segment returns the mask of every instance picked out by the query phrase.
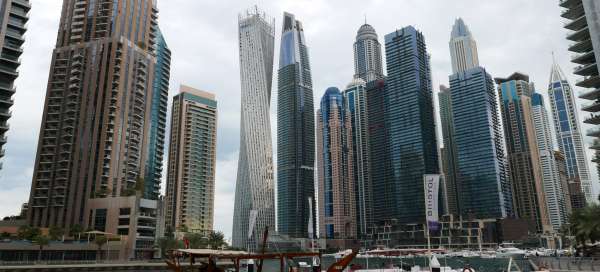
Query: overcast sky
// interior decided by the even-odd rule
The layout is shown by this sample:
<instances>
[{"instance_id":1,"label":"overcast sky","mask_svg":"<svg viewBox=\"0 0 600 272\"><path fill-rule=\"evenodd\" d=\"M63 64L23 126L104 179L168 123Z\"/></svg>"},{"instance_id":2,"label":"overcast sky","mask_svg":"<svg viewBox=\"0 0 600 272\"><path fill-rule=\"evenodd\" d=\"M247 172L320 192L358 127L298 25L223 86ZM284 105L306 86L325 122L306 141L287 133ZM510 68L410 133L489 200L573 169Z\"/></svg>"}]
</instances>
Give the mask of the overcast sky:
<instances>
[{"instance_id":1,"label":"overcast sky","mask_svg":"<svg viewBox=\"0 0 600 272\"><path fill-rule=\"evenodd\" d=\"M177 93L180 83L215 93L219 104L215 214L215 228L230 238L239 141L240 96L237 30L237 17L240 12L256 4L271 16L276 17L275 65L278 61L282 14L285 10L294 14L303 24L308 45L313 78L315 103L319 102L326 87L334 86L343 89L353 77L353 44L356 32L365 19L377 30L382 44L384 35L404 26L412 25L423 32L432 61L433 85L437 91L439 84L447 84L451 68L448 44L451 28L456 17L463 17L477 41L481 64L495 77L505 77L516 71L527 73L544 95L548 83L553 51L571 82L575 82L565 36L557 0L511 0L493 1L471 0L277 0L264 1L231 0L211 1L185 0L159 0L159 23L173 53L172 60L170 97ZM15 98L3 168L0 172L0 217L18 213L21 204L28 199L52 51L55 43L62 2L58 0L31 0L32 6ZM276 78L274 78L271 112L272 131L276 131ZM591 167L594 182L598 183L595 167ZM276 138L273 132L273 145L276 149Z\"/></svg>"}]
</instances>

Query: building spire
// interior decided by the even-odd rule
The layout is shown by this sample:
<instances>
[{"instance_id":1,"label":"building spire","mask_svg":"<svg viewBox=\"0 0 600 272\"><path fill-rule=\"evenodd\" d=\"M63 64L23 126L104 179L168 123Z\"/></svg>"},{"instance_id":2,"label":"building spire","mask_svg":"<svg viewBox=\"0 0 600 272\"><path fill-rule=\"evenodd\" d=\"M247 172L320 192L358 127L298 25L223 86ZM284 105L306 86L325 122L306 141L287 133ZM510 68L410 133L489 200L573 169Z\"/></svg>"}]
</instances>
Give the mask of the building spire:
<instances>
[{"instance_id":1,"label":"building spire","mask_svg":"<svg viewBox=\"0 0 600 272\"><path fill-rule=\"evenodd\" d=\"M559 82L565 80L566 80L566 78L561 68L557 62L555 56L554 52L552 50L552 65L550 77L550 83Z\"/></svg>"}]
</instances>

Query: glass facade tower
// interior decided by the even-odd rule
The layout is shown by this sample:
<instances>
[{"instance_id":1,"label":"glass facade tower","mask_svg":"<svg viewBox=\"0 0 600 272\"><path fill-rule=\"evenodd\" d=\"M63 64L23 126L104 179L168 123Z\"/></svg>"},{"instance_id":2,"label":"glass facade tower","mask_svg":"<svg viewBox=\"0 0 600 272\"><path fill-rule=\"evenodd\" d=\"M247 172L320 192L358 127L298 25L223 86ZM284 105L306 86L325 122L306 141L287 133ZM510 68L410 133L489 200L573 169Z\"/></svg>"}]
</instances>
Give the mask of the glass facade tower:
<instances>
[{"instance_id":1,"label":"glass facade tower","mask_svg":"<svg viewBox=\"0 0 600 272\"><path fill-rule=\"evenodd\" d=\"M504 138L502 134L501 122L497 107L497 99L492 78L482 67L476 67L450 76L452 119L452 130L456 155L456 179L457 205L460 215L467 216L473 215L479 218L503 218L512 214L512 196L508 173L508 167L505 156L504 147Z\"/></svg>"},{"instance_id":2,"label":"glass facade tower","mask_svg":"<svg viewBox=\"0 0 600 272\"><path fill-rule=\"evenodd\" d=\"M166 123L170 72L171 52L159 28L157 29L156 42L156 54L157 62L154 79L152 104L151 113L151 130L148 148L148 159L144 185L145 187L144 194L144 198L157 200L160 193L160 184L162 179L163 161L165 145Z\"/></svg>"},{"instance_id":3,"label":"glass facade tower","mask_svg":"<svg viewBox=\"0 0 600 272\"><path fill-rule=\"evenodd\" d=\"M374 210L384 210L384 216L377 219L396 219L400 222L410 223L423 221L425 214L424 187L423 174L439 174L438 157L438 151L434 115L430 63L430 57L426 49L424 36L411 25L386 35L385 40L387 67L387 75L385 91L386 106L385 110L388 144L386 152L389 152L390 168L390 174L385 182L389 184L390 193L383 195L383 199L374 202Z\"/></svg>"},{"instance_id":4,"label":"glass facade tower","mask_svg":"<svg viewBox=\"0 0 600 272\"><path fill-rule=\"evenodd\" d=\"M315 149L315 127L312 82L308 51L301 22L295 19L294 14L284 13L283 30L281 41L280 60L278 78L277 142L277 172L278 232L293 238L308 238L309 229L309 222L312 222L310 233L315 233L316 225L316 213L313 205L313 212L309 208L309 199L315 200L314 179ZM312 213L313 219L308 218Z\"/></svg>"},{"instance_id":5,"label":"glass facade tower","mask_svg":"<svg viewBox=\"0 0 600 272\"><path fill-rule=\"evenodd\" d=\"M456 183L457 181L457 163L456 150L451 99L451 93L450 89L442 85L438 94L440 113L440 119L442 128L443 140L444 146L441 151L442 161L442 168L444 176L445 186L445 196L446 213L456 215L460 214L458 203L459 189Z\"/></svg>"},{"instance_id":6,"label":"glass facade tower","mask_svg":"<svg viewBox=\"0 0 600 272\"><path fill-rule=\"evenodd\" d=\"M592 198L592 185L591 176L589 172L587 155L584 148L584 144L582 134L582 128L579 122L579 117L577 113L576 99L574 91L559 65L554 61L551 71L548 88L548 93L552 115L554 123L554 127L559 149L565 158L568 181L579 183L587 199ZM592 136L596 135L594 129L588 133Z\"/></svg>"}]
</instances>

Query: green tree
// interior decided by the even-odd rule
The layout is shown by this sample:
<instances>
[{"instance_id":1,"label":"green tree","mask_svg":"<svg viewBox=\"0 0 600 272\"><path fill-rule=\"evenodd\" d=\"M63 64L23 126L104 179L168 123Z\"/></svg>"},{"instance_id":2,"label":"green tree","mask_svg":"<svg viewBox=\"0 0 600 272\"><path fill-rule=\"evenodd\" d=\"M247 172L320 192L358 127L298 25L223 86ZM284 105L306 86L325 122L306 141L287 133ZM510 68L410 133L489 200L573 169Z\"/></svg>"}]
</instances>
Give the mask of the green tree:
<instances>
[{"instance_id":1,"label":"green tree","mask_svg":"<svg viewBox=\"0 0 600 272\"><path fill-rule=\"evenodd\" d=\"M21 240L32 240L37 237L41 235L41 233L40 229L36 227L24 226L20 226L17 232L17 237Z\"/></svg>"},{"instance_id":2,"label":"green tree","mask_svg":"<svg viewBox=\"0 0 600 272\"><path fill-rule=\"evenodd\" d=\"M199 248L206 248L208 245L208 237L203 236L202 234L196 233L186 233L184 237L184 239L188 239L190 248L198 249Z\"/></svg>"},{"instance_id":3,"label":"green tree","mask_svg":"<svg viewBox=\"0 0 600 272\"><path fill-rule=\"evenodd\" d=\"M176 241L173 237L169 236L167 236L160 238L157 242L157 246L160 248L162 257L165 258L168 251L173 250L180 248L183 248L181 241Z\"/></svg>"},{"instance_id":4,"label":"green tree","mask_svg":"<svg viewBox=\"0 0 600 272\"><path fill-rule=\"evenodd\" d=\"M50 240L47 236L41 235L35 236L32 240L34 244L38 245L39 249L38 256L38 262L41 261L42 257L42 252L44 248L44 247L49 246Z\"/></svg>"},{"instance_id":5,"label":"green tree","mask_svg":"<svg viewBox=\"0 0 600 272\"><path fill-rule=\"evenodd\" d=\"M219 249L228 244L225 242L225 238L223 233L219 231L211 231L211 232L208 237L208 242L211 248L214 249Z\"/></svg>"},{"instance_id":6,"label":"green tree","mask_svg":"<svg viewBox=\"0 0 600 272\"><path fill-rule=\"evenodd\" d=\"M80 236L83 231L83 227L81 225L77 224L71 226L69 230L69 236L74 238L76 235L79 240L80 238Z\"/></svg>"},{"instance_id":7,"label":"green tree","mask_svg":"<svg viewBox=\"0 0 600 272\"><path fill-rule=\"evenodd\" d=\"M584 208L576 211L571 215L570 222L572 234L575 236L577 243L584 246L588 243L594 243L600 240L600 206L597 204L591 204Z\"/></svg>"},{"instance_id":8,"label":"green tree","mask_svg":"<svg viewBox=\"0 0 600 272\"><path fill-rule=\"evenodd\" d=\"M178 227L178 231L184 233L188 233L189 231L188 227L186 226L188 225L181 225Z\"/></svg>"},{"instance_id":9,"label":"green tree","mask_svg":"<svg viewBox=\"0 0 600 272\"><path fill-rule=\"evenodd\" d=\"M100 260L101 258L101 254L102 246L108 242L108 240L106 236L101 235L97 235L94 240L94 243L97 245L98 249L97 260Z\"/></svg>"},{"instance_id":10,"label":"green tree","mask_svg":"<svg viewBox=\"0 0 600 272\"><path fill-rule=\"evenodd\" d=\"M56 226L51 226L48 232L50 239L54 240L58 240L61 239L64 234L65 233L63 228Z\"/></svg>"},{"instance_id":11,"label":"green tree","mask_svg":"<svg viewBox=\"0 0 600 272\"><path fill-rule=\"evenodd\" d=\"M25 240L26 239L29 232L30 227L28 226L20 226L17 231L17 235L18 239L23 240Z\"/></svg>"}]
</instances>

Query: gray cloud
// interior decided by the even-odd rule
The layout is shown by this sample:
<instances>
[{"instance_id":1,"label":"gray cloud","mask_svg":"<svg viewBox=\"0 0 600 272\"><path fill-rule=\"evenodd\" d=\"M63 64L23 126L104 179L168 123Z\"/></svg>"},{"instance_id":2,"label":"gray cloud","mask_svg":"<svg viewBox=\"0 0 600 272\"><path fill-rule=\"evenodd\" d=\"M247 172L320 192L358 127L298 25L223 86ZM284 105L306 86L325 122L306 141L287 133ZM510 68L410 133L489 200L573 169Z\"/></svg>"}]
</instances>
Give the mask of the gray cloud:
<instances>
[{"instance_id":1,"label":"gray cloud","mask_svg":"<svg viewBox=\"0 0 600 272\"><path fill-rule=\"evenodd\" d=\"M284 11L292 12L303 22L309 49L313 76L316 104L328 86L346 87L353 75L352 47L357 29L364 21L364 15L378 32L382 43L384 34L407 25L413 25L424 33L432 61L434 87L447 82L451 71L448 44L451 27L456 17L463 17L473 33L478 43L481 64L495 77L504 77L515 71L527 72L544 95L550 70L552 50L573 84L576 78L571 73L573 66L569 61L570 57L557 1L529 0L484 1L478 0L370 0L241 0L231 1L159 0L160 25L173 53L171 89L170 96L174 95L181 83L216 93L219 104L218 144L215 213L215 227L230 236L235 178L239 140L239 119L240 97L237 43L237 15L243 10L256 4L270 15L276 18L277 37L281 30L281 16ZM0 174L0 216L14 214L28 197L51 55L55 40L62 0L32 0L32 10L15 101L4 166ZM276 84L274 84L271 116L274 148L276 141ZM280 46L276 37L276 49Z\"/></svg>"}]
</instances>

